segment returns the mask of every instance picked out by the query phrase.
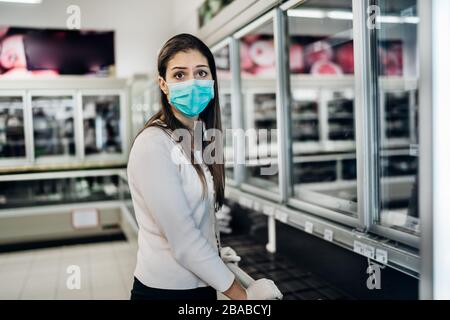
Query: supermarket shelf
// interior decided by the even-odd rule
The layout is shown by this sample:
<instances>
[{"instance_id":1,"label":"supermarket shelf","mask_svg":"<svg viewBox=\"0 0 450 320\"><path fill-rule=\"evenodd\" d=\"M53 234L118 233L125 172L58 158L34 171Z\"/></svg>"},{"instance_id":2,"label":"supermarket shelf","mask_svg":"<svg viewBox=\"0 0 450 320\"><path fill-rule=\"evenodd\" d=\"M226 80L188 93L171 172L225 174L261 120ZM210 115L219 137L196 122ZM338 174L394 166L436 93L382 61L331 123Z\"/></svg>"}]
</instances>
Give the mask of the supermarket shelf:
<instances>
[{"instance_id":1,"label":"supermarket shelf","mask_svg":"<svg viewBox=\"0 0 450 320\"><path fill-rule=\"evenodd\" d=\"M420 272L420 257L417 250L400 244L385 238L362 232L322 218L297 210L295 210L270 200L266 200L228 185L226 191L226 197L236 202L243 207L253 210L258 210L269 217L273 217L282 223L284 223L323 239L326 237L334 244L370 258L399 271L414 277L418 279Z\"/></svg>"}]
</instances>

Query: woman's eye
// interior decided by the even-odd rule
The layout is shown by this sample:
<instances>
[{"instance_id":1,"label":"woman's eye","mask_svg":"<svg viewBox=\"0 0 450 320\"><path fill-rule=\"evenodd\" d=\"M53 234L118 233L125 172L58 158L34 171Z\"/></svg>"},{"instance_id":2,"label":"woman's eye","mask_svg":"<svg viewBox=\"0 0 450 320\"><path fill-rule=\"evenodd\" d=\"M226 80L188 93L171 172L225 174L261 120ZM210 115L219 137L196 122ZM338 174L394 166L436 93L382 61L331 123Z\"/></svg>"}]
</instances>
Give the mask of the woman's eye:
<instances>
[{"instance_id":1,"label":"woman's eye","mask_svg":"<svg viewBox=\"0 0 450 320\"><path fill-rule=\"evenodd\" d=\"M184 75L181 73L177 73L176 75L175 73L175 78L179 80L183 78Z\"/></svg>"},{"instance_id":2,"label":"woman's eye","mask_svg":"<svg viewBox=\"0 0 450 320\"><path fill-rule=\"evenodd\" d=\"M201 78L202 76L202 78L207 76L208 74L206 71L202 70L201 69L198 73Z\"/></svg>"}]
</instances>

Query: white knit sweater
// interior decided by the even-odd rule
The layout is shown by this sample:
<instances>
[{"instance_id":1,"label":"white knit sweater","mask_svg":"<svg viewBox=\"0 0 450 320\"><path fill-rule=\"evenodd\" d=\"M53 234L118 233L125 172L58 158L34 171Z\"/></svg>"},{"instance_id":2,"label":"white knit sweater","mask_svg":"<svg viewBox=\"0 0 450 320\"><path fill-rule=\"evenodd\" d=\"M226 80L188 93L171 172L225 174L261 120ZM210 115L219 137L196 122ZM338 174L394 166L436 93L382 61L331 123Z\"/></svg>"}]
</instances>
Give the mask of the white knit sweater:
<instances>
[{"instance_id":1,"label":"white knit sweater","mask_svg":"<svg viewBox=\"0 0 450 320\"><path fill-rule=\"evenodd\" d=\"M192 289L209 285L221 292L226 291L231 285L234 279L234 275L220 258L216 238L216 221L214 213L214 191L212 177L206 165L202 164L208 187L208 197L203 199L201 181L192 165L186 163L186 157L179 146L160 128L149 126L136 139L130 152L127 170L128 180L137 221L139 225L137 263L134 274L146 286L164 289ZM200 162L202 157L196 155Z\"/></svg>"}]
</instances>

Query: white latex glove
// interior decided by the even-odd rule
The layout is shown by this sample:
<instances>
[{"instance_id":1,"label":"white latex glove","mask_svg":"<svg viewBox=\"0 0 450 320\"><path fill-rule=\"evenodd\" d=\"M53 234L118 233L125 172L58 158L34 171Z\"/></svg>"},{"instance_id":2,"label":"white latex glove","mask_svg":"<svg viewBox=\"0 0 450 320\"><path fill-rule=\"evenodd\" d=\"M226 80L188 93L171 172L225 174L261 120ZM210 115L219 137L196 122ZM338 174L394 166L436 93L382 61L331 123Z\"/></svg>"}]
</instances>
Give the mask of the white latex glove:
<instances>
[{"instance_id":1,"label":"white latex glove","mask_svg":"<svg viewBox=\"0 0 450 320\"><path fill-rule=\"evenodd\" d=\"M240 261L241 259L241 257L237 255L237 253L230 247L225 247L220 249L220 255L222 259L225 263L236 263Z\"/></svg>"},{"instance_id":2,"label":"white latex glove","mask_svg":"<svg viewBox=\"0 0 450 320\"><path fill-rule=\"evenodd\" d=\"M259 279L253 282L246 290L247 300L271 300L278 299L280 300L284 297L273 281L265 278Z\"/></svg>"}]
</instances>

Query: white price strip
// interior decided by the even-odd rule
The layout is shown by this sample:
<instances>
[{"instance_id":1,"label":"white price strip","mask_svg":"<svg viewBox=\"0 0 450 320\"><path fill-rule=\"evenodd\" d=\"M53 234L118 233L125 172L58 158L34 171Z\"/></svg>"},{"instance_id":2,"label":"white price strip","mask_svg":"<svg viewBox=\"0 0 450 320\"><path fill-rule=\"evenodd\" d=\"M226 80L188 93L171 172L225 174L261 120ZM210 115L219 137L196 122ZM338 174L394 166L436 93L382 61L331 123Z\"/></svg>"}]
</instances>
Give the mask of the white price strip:
<instances>
[{"instance_id":1,"label":"white price strip","mask_svg":"<svg viewBox=\"0 0 450 320\"><path fill-rule=\"evenodd\" d=\"M333 242L333 231L329 229L325 229L324 234L324 238L326 241Z\"/></svg>"},{"instance_id":2,"label":"white price strip","mask_svg":"<svg viewBox=\"0 0 450 320\"><path fill-rule=\"evenodd\" d=\"M365 247L364 253L363 255L371 259L375 259L375 248L367 245Z\"/></svg>"},{"instance_id":3,"label":"white price strip","mask_svg":"<svg viewBox=\"0 0 450 320\"><path fill-rule=\"evenodd\" d=\"M363 253L363 248L364 244L358 241L354 241L354 245L353 250L354 252L362 255Z\"/></svg>"},{"instance_id":4,"label":"white price strip","mask_svg":"<svg viewBox=\"0 0 450 320\"><path fill-rule=\"evenodd\" d=\"M353 251L359 254L367 257L371 259L375 259L375 248L371 246L358 241L354 241L354 246Z\"/></svg>"},{"instance_id":5,"label":"white price strip","mask_svg":"<svg viewBox=\"0 0 450 320\"><path fill-rule=\"evenodd\" d=\"M308 233L312 234L314 229L314 227L313 223L309 222L305 222L305 231Z\"/></svg>"},{"instance_id":6,"label":"white price strip","mask_svg":"<svg viewBox=\"0 0 450 320\"><path fill-rule=\"evenodd\" d=\"M387 251L380 249L376 249L376 255L375 260L383 264L387 264L388 262L388 255Z\"/></svg>"},{"instance_id":7,"label":"white price strip","mask_svg":"<svg viewBox=\"0 0 450 320\"><path fill-rule=\"evenodd\" d=\"M288 221L288 214L285 212L277 210L275 215L276 219L284 223L287 223Z\"/></svg>"},{"instance_id":8,"label":"white price strip","mask_svg":"<svg viewBox=\"0 0 450 320\"><path fill-rule=\"evenodd\" d=\"M275 211L274 207L268 206L269 205L264 205L263 208L263 213L268 216L272 216L274 215L274 211Z\"/></svg>"}]
</instances>

